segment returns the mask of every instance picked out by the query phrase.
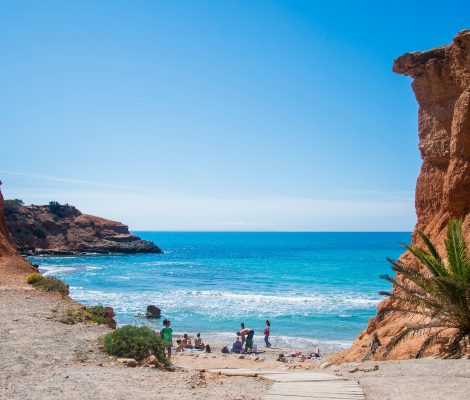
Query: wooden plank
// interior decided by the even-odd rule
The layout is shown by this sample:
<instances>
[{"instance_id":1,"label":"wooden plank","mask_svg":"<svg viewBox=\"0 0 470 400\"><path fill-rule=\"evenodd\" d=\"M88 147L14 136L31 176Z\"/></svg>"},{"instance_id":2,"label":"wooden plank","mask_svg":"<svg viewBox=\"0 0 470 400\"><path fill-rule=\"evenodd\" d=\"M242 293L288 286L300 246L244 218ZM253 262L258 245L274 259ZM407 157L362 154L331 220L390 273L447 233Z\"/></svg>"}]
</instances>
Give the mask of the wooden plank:
<instances>
[{"instance_id":1,"label":"wooden plank","mask_svg":"<svg viewBox=\"0 0 470 400\"><path fill-rule=\"evenodd\" d=\"M296 382L307 381L311 382L320 381L334 381L345 380L344 378L333 375L326 374L320 373L296 373L276 374L278 375L272 374L260 373L257 375L269 379L279 382Z\"/></svg>"}]
</instances>

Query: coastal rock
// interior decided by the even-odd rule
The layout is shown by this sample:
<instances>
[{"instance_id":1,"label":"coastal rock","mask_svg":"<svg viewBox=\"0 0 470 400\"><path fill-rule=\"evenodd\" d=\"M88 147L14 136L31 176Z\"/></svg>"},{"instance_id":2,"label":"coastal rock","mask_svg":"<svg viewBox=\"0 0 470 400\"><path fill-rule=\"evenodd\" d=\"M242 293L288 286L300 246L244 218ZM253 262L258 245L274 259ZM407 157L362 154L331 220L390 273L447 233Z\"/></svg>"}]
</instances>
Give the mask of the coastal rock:
<instances>
[{"instance_id":1,"label":"coastal rock","mask_svg":"<svg viewBox=\"0 0 470 400\"><path fill-rule=\"evenodd\" d=\"M137 236L130 234L127 226L121 223L82 213L73 206L63 205L53 202L48 205L42 206L32 205L26 206L19 200L7 201L4 211L6 225L16 246L21 253L28 254L63 254L88 253L161 253L160 249L151 242L142 240Z\"/></svg>"},{"instance_id":2,"label":"coastal rock","mask_svg":"<svg viewBox=\"0 0 470 400\"><path fill-rule=\"evenodd\" d=\"M146 314L147 318L161 318L161 312L160 308L159 308L154 305L150 305L148 306L147 307Z\"/></svg>"},{"instance_id":3,"label":"coastal rock","mask_svg":"<svg viewBox=\"0 0 470 400\"><path fill-rule=\"evenodd\" d=\"M458 33L452 44L423 52L406 53L394 61L393 71L413 78L412 87L419 105L418 120L419 146L422 159L422 167L417 181L415 202L417 217L417 222L412 238L413 244L420 244L417 231L424 231L442 252L449 219L458 218L463 221L463 235L470 242L470 30L465 30ZM407 322L402 316L392 314L379 322L373 317L366 329L360 334L353 344L352 348L333 357L336 363L367 358L379 360L388 359L403 359L412 357L426 337L418 336L404 341L388 354L384 353L384 347L392 337L402 330ZM400 257L401 262L419 267L407 252ZM436 355L439 347L433 347L425 355ZM388 305L391 300L386 299L379 304L379 309ZM374 349L377 342L381 345Z\"/></svg>"},{"instance_id":4,"label":"coastal rock","mask_svg":"<svg viewBox=\"0 0 470 400\"><path fill-rule=\"evenodd\" d=\"M111 307L105 307L105 314L104 316L106 320L107 324L107 326L111 328L112 329L116 329L117 325L117 324L114 318L116 315L113 308Z\"/></svg>"},{"instance_id":5,"label":"coastal rock","mask_svg":"<svg viewBox=\"0 0 470 400\"><path fill-rule=\"evenodd\" d=\"M24 282L24 276L29 273L36 271L29 263L20 256L13 241L11 239L3 216L4 206L4 202L2 194L0 190L0 270L1 268L0 285L8 282L17 281Z\"/></svg>"},{"instance_id":6,"label":"coastal rock","mask_svg":"<svg viewBox=\"0 0 470 400\"><path fill-rule=\"evenodd\" d=\"M137 367L138 364L136 360L135 359L127 358L120 358L116 360L118 361L118 362L132 368Z\"/></svg>"}]
</instances>

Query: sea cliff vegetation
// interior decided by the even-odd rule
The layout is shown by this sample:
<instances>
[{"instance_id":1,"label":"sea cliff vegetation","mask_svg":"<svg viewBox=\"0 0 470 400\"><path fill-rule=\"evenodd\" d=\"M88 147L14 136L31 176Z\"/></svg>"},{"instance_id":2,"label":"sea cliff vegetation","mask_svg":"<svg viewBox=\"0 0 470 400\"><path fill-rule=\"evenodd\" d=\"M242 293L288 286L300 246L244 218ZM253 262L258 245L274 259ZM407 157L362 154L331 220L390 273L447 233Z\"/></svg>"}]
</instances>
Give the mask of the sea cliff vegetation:
<instances>
[{"instance_id":1,"label":"sea cliff vegetation","mask_svg":"<svg viewBox=\"0 0 470 400\"><path fill-rule=\"evenodd\" d=\"M403 245L413 256L418 261L420 268L416 268L398 261L389 260L392 264L392 268L397 274L395 278L385 274L382 278L394 284L394 292L380 292L393 301L390 305L381 309L377 315L378 320L391 313L398 313L410 318L410 322L386 346L387 351L391 350L408 337L418 334L422 334L427 336L415 356L420 358L429 347L435 344L441 344L440 354L443 358L456 357L461 357L467 353L470 347L470 269L469 246L462 234L462 220L451 220L448 225L447 234L445 241L445 255L441 256L435 245L431 241L423 232L417 231L425 247L415 245L411 246Z\"/></svg>"}]
</instances>

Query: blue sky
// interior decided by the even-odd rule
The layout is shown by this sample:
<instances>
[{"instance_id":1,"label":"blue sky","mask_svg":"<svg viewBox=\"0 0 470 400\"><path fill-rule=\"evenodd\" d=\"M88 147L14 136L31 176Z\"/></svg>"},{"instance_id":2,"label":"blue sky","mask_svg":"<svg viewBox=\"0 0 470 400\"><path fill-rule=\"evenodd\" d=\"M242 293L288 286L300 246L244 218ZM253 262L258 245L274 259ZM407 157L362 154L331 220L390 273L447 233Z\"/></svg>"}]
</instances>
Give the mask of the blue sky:
<instances>
[{"instance_id":1,"label":"blue sky","mask_svg":"<svg viewBox=\"0 0 470 400\"><path fill-rule=\"evenodd\" d=\"M74 204L83 211L122 221L134 229L177 230L411 230L415 224L414 188L420 164L417 146L417 107L408 78L391 73L392 59L407 51L424 50L449 43L458 31L469 27L470 3L408 2L224 1L82 1L78 2L20 1L0 3L0 135L0 177L5 198L21 198L27 203L44 204L51 200Z\"/></svg>"}]
</instances>

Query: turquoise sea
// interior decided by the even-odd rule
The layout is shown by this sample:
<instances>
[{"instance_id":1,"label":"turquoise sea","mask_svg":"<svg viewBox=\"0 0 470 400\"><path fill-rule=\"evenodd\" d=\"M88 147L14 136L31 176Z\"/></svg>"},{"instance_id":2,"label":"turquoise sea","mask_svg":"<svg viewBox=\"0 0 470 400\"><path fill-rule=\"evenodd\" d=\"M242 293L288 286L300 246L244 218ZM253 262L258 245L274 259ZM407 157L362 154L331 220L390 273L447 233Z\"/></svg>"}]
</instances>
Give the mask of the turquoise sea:
<instances>
[{"instance_id":1,"label":"turquoise sea","mask_svg":"<svg viewBox=\"0 0 470 400\"><path fill-rule=\"evenodd\" d=\"M411 233L282 233L134 232L144 239L150 240L163 249L163 254L59 256L31 257L31 262L39 264L42 272L60 277L69 283L72 297L87 305L102 304L112 306L116 311L118 324L146 324L160 329L160 321L150 322L133 315L144 310L149 303L161 307L163 316L171 319L175 332L202 333L207 339L230 342L242 321L261 336L265 320L270 319L272 326L273 344L279 346L306 347L319 343L330 350L348 346L374 313L380 297L377 292L388 288L388 284L378 276L391 271L385 257L397 258L403 252L399 242L410 243Z\"/></svg>"}]
</instances>

